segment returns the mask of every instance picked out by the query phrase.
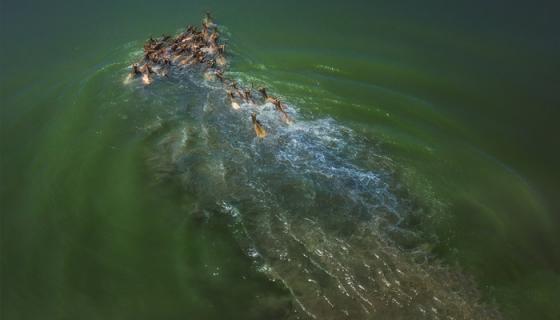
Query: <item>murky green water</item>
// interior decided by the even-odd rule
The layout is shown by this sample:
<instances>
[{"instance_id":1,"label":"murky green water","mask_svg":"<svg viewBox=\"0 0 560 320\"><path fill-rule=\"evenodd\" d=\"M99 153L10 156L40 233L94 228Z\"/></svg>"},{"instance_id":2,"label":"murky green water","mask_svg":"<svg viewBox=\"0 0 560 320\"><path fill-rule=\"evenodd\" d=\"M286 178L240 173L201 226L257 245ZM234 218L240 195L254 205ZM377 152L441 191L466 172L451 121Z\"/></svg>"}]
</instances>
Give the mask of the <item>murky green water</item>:
<instances>
[{"instance_id":1,"label":"murky green water","mask_svg":"<svg viewBox=\"0 0 560 320\"><path fill-rule=\"evenodd\" d=\"M1 314L3 319L245 319L340 318L435 319L459 314L475 318L497 308L504 319L556 319L560 317L560 205L558 80L560 45L554 5L442 1L385 3L316 1L212 1L205 3L186 1L97 1L92 3L4 1L1 5L1 170ZM297 121L292 128L277 127L266 143L255 141L244 117L222 108L219 91L194 78L178 78L146 88L122 85L122 80L148 36L175 32L186 24L196 23L209 7L227 35L231 62L228 76L266 86L287 101Z\"/></svg>"}]
</instances>

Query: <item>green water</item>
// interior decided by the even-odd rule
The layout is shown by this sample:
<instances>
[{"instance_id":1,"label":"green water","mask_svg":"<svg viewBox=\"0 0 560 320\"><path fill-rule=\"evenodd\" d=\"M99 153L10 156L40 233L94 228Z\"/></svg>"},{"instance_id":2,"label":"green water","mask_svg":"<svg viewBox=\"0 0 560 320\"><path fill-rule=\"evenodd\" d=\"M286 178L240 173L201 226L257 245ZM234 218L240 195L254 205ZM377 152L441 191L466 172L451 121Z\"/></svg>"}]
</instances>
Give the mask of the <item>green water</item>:
<instances>
[{"instance_id":1,"label":"green water","mask_svg":"<svg viewBox=\"0 0 560 320\"><path fill-rule=\"evenodd\" d=\"M406 197L427 212L412 228L422 235L433 260L472 278L483 302L498 308L505 319L559 319L560 281L560 175L558 78L560 49L554 5L472 2L404 1L399 4L365 1L340 2L328 1L206 1L96 1L91 3L4 1L0 4L1 59L0 86L1 289L0 308L2 319L285 319L298 309L290 292L244 253L244 247L227 217L217 214L208 219L200 216L198 194L188 188L214 185L203 179L186 186L172 179L160 179L151 160L161 137L148 131L160 119L180 119L183 105L195 105L189 98L162 100L159 87L147 90L126 88L120 83L146 37L174 32L187 24L197 23L205 10L211 9L228 34L231 53L230 76L266 85L298 109L303 120L330 118L371 142L391 163L394 182L406 186Z\"/></svg>"}]
</instances>

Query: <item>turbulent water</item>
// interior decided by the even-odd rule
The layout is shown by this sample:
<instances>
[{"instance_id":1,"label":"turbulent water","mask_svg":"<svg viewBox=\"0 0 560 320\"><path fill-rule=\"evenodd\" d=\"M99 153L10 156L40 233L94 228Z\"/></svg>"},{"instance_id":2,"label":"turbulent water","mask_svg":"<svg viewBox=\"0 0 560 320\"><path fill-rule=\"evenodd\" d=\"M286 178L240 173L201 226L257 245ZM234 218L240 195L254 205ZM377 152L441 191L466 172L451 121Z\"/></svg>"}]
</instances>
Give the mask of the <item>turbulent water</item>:
<instances>
[{"instance_id":1,"label":"turbulent water","mask_svg":"<svg viewBox=\"0 0 560 320\"><path fill-rule=\"evenodd\" d=\"M560 319L560 220L557 82L559 59L557 5L482 1L256 1L67 1L4 0L0 5L1 60L0 92L0 319L217 319ZM149 87L135 81L123 84L132 64L141 59L144 40L197 23L210 8L224 33L228 61L227 78L238 80L244 87L265 86L285 103L293 124L285 124L272 104L246 104L234 111L220 82L206 79L201 68L173 69L168 78L157 78ZM250 118L254 110L269 136L257 139Z\"/></svg>"},{"instance_id":2,"label":"turbulent water","mask_svg":"<svg viewBox=\"0 0 560 320\"><path fill-rule=\"evenodd\" d=\"M246 254L261 272L284 285L293 297L291 318L336 319L367 319L379 317L386 319L498 319L500 314L479 302L479 294L465 276L434 261L427 249L433 245L415 227L437 209L420 206L397 176L398 169L375 140L365 138L332 119L300 115L297 106L288 104L287 110L294 123L287 125L271 102L243 102L240 109L232 108L221 82L204 75L203 66L172 67L168 77L157 80L155 85L146 87L138 83L129 89L147 104L159 107L175 106L165 118L158 117L144 127L150 143L148 161L156 179L163 183L178 181L193 200L190 213L203 220L211 219L213 215L227 215L230 219L230 229ZM256 112L269 135L263 139L256 137L250 119L251 112Z\"/></svg>"}]
</instances>

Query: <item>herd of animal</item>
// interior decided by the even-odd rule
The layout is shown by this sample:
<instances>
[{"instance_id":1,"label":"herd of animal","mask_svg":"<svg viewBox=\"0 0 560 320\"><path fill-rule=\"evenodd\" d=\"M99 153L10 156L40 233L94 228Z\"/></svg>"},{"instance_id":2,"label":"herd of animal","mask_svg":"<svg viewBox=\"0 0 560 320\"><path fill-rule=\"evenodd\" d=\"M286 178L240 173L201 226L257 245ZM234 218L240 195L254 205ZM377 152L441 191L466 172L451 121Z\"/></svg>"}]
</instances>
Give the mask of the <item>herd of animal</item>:
<instances>
[{"instance_id":1,"label":"herd of animal","mask_svg":"<svg viewBox=\"0 0 560 320\"><path fill-rule=\"evenodd\" d=\"M168 76L171 67L184 68L196 65L203 66L205 79L211 81L218 81L223 84L228 102L234 110L239 110L243 104L255 107L251 115L251 119L256 136L262 138L267 137L267 132L263 125L257 118L258 104L268 103L272 104L284 123L289 124L293 121L286 110L286 106L277 98L268 94L266 88L262 87L255 89L242 87L235 81L225 77L224 72L227 65L225 50L225 44L220 43L220 36L219 31L210 14L207 12L200 29L190 25L181 33L174 37L165 36L155 39L151 38L144 44L144 54L141 61L132 65L130 74L126 77L125 84L138 79L147 86L154 82L154 77L164 78Z\"/></svg>"}]
</instances>

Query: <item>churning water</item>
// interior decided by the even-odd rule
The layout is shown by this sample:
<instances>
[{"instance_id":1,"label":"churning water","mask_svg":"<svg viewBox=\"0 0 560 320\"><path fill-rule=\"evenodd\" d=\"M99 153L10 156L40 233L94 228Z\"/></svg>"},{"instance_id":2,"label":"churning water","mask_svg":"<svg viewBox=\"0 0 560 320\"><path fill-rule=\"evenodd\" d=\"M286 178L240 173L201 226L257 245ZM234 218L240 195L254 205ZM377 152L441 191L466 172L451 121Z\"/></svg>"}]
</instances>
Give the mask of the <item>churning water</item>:
<instances>
[{"instance_id":1,"label":"churning water","mask_svg":"<svg viewBox=\"0 0 560 320\"><path fill-rule=\"evenodd\" d=\"M3 0L0 5L1 67L0 78L0 317L4 319L386 319L559 319L560 289L558 138L558 21L552 4L476 1L248 1L244 0L82 1ZM229 63L226 77L238 80L244 87L265 86L285 103L293 124L285 124L274 107L261 101L233 110L221 82L206 79L198 67L180 69L146 87L137 82L122 84L131 64L140 59L143 40L197 21L211 8L226 35ZM250 114L255 111L269 135L263 139L255 137Z\"/></svg>"},{"instance_id":2,"label":"churning water","mask_svg":"<svg viewBox=\"0 0 560 320\"><path fill-rule=\"evenodd\" d=\"M248 257L254 261L255 266L272 280L280 282L293 296L294 318L333 319L367 319L377 317L388 319L494 319L499 316L489 307L479 303L479 296L467 279L456 270L450 270L432 259L426 248L431 246L415 227L434 208L424 208L418 205L394 172L398 169L375 140L365 138L332 119L300 115L297 106L288 104L287 110L294 123L286 124L270 102L244 102L239 109L231 107L222 82L208 79L201 66L172 67L169 77L157 81L153 86L145 87L139 84L130 89L148 104L167 109L167 118L158 117L144 127L151 143L148 160L155 177L163 182L177 181L194 200L191 204L193 214L204 220L216 215L227 215L230 220L230 229ZM269 133L265 139L256 137L250 119L253 111Z\"/></svg>"}]
</instances>

